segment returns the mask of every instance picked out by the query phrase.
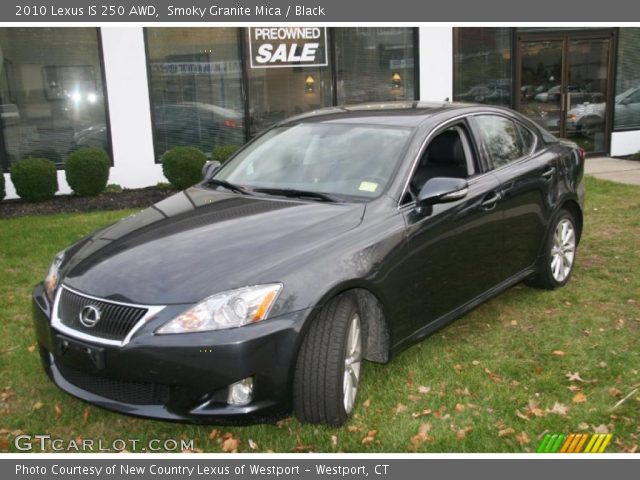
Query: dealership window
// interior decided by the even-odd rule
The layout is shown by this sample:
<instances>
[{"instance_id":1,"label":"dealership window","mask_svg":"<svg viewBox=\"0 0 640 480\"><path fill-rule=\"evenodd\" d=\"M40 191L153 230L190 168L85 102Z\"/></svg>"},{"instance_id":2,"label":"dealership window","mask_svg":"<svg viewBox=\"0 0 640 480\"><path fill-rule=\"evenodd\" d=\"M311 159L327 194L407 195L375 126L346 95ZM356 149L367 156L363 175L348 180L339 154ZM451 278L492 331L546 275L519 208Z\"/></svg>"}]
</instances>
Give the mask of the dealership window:
<instances>
[{"instance_id":1,"label":"dealership window","mask_svg":"<svg viewBox=\"0 0 640 480\"><path fill-rule=\"evenodd\" d=\"M509 106L511 105L512 49L512 33L510 28L487 28L465 27L454 29L454 100L461 101Z\"/></svg>"},{"instance_id":2,"label":"dealership window","mask_svg":"<svg viewBox=\"0 0 640 480\"><path fill-rule=\"evenodd\" d=\"M94 28L1 28L0 34L0 109L2 132L0 139L0 151L3 169L8 170L11 164L21 158L28 156L44 157L54 161L60 169L67 155L76 148L87 146L99 146L110 150L103 86L103 76L99 45L98 31Z\"/></svg>"},{"instance_id":3,"label":"dealership window","mask_svg":"<svg viewBox=\"0 0 640 480\"><path fill-rule=\"evenodd\" d=\"M415 71L414 28L400 28L382 27L368 28L334 28L337 96L337 104L349 104L378 101L411 100L416 98Z\"/></svg>"},{"instance_id":4,"label":"dealership window","mask_svg":"<svg viewBox=\"0 0 640 480\"><path fill-rule=\"evenodd\" d=\"M640 43L640 28L619 28L617 67L614 116L614 129L620 130L629 129L640 129L640 51L637 47Z\"/></svg>"},{"instance_id":5,"label":"dealership window","mask_svg":"<svg viewBox=\"0 0 640 480\"><path fill-rule=\"evenodd\" d=\"M320 27L294 28L284 29L266 29L270 35L260 35L260 28L245 29L248 48L246 65L248 73L249 125L251 136L292 115L332 105L332 81L328 58L328 42L326 29ZM312 50L308 50L307 62L301 60L306 45L312 45ZM282 38L288 35L299 35L298 38ZM266 45L272 46L271 50L260 50ZM269 53L260 55L261 51Z\"/></svg>"},{"instance_id":6,"label":"dealership window","mask_svg":"<svg viewBox=\"0 0 640 480\"><path fill-rule=\"evenodd\" d=\"M244 124L244 107L242 91L242 69L239 42L239 30L234 28L145 28L148 53L150 94L153 122L155 155L158 160L166 150L176 146L194 146L210 154L217 146L233 144L240 145L245 141Z\"/></svg>"}]
</instances>

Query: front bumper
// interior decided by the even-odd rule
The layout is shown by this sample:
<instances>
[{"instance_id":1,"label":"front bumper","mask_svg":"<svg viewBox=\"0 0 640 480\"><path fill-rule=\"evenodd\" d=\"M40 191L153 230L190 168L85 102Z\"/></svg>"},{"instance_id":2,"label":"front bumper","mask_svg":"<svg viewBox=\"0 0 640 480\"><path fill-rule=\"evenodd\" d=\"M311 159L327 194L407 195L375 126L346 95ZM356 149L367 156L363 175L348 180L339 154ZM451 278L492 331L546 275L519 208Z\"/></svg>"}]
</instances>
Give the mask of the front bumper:
<instances>
[{"instance_id":1,"label":"front bumper","mask_svg":"<svg viewBox=\"0 0 640 480\"><path fill-rule=\"evenodd\" d=\"M308 311L302 311L240 328L209 332L155 336L152 331L175 315L185 306L168 307L153 320L136 332L125 346L112 346L88 342L51 327L51 307L41 285L33 290L33 319L43 365L48 375L59 388L76 397L107 409L129 414L160 419L187 421L198 423L240 423L274 421L290 409L290 382L300 330ZM243 406L228 405L226 401L229 385L247 377L254 377L253 401Z\"/></svg>"}]
</instances>

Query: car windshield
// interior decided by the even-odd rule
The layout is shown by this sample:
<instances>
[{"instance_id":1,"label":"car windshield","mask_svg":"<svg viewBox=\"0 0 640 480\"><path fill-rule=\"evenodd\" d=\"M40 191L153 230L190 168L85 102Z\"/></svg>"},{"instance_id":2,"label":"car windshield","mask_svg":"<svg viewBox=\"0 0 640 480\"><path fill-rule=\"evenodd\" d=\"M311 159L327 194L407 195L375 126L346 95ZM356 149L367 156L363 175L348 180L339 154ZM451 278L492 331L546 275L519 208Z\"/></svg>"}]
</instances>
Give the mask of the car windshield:
<instances>
[{"instance_id":1,"label":"car windshield","mask_svg":"<svg viewBox=\"0 0 640 480\"><path fill-rule=\"evenodd\" d=\"M303 123L294 125L274 128L249 145L221 168L214 178L257 191L263 189L277 195L276 190L288 190L325 193L345 199L370 199L380 195L391 178L412 131L408 128L372 125Z\"/></svg>"}]
</instances>

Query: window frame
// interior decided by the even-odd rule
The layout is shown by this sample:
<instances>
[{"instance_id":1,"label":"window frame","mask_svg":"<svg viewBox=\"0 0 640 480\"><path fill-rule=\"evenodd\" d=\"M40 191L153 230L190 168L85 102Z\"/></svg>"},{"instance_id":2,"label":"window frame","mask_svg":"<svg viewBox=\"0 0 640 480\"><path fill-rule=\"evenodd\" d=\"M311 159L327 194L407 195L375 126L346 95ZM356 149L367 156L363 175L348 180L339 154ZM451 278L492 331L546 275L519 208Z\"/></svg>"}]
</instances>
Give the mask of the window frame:
<instances>
[{"instance_id":1,"label":"window frame","mask_svg":"<svg viewBox=\"0 0 640 480\"><path fill-rule=\"evenodd\" d=\"M411 193L410 184L416 173L421 160L432 140L445 131L453 127L460 127L464 135L461 139L467 162L467 168L469 171L469 161L473 165L474 172L469 175L466 180L471 182L487 173L486 167L470 124L468 120L471 114L461 114L446 121L442 124L428 132L411 162L412 166L405 180L403 188L399 196L398 201L397 209L403 209L409 207L414 207L416 203L416 197ZM411 200L404 200L410 194Z\"/></svg>"},{"instance_id":2,"label":"window frame","mask_svg":"<svg viewBox=\"0 0 640 480\"><path fill-rule=\"evenodd\" d=\"M247 33L248 27L202 27L206 28L236 28L238 35L238 42L241 70L242 101L244 109L243 114L244 141L243 146L281 122L274 124L260 132L251 135L250 124L251 100L249 90L249 72L250 68L248 56L248 37ZM336 65L336 28L358 28L356 27L327 27L327 32L328 52L327 50L329 77L331 84L331 98L330 104L327 108L336 107L342 105L338 103L337 84L339 80ZM148 32L149 28L162 28L161 26L143 27L143 37L145 56L149 103L149 108L154 156L154 164L160 164L160 157L155 153L156 136L157 136L151 85L151 69L149 51ZM420 48L419 27L407 27L412 29L413 53L413 101L420 101ZM180 28L192 28L190 27L176 27ZM368 29L377 27L364 27Z\"/></svg>"},{"instance_id":3,"label":"window frame","mask_svg":"<svg viewBox=\"0 0 640 480\"><path fill-rule=\"evenodd\" d=\"M539 135L532 129L528 127L521 121L505 113L499 112L475 112L469 116L471 127L476 145L483 159L483 163L487 169L483 173L493 172L527 160L537 151L540 143ZM518 138L522 141L522 138L518 126L525 128L533 134L535 141L530 151L502 165L496 166L486 148L484 140L478 131L478 125L474 118L479 116L495 116L504 118L510 121L515 125Z\"/></svg>"},{"instance_id":4,"label":"window frame","mask_svg":"<svg viewBox=\"0 0 640 480\"><path fill-rule=\"evenodd\" d=\"M106 146L106 150L110 163L110 167L114 167L113 147L108 89L106 78L104 54L101 27L94 27L96 34L96 47L98 55L98 60L100 71L101 90L103 97L103 103L107 141ZM11 168L11 163L6 146L4 126L0 121L0 174L10 174ZM60 166L56 165L56 171L64 171L64 165ZM90 29L90 27L78 27ZM37 27L28 27L32 29ZM0 97L0 104L2 100Z\"/></svg>"}]
</instances>

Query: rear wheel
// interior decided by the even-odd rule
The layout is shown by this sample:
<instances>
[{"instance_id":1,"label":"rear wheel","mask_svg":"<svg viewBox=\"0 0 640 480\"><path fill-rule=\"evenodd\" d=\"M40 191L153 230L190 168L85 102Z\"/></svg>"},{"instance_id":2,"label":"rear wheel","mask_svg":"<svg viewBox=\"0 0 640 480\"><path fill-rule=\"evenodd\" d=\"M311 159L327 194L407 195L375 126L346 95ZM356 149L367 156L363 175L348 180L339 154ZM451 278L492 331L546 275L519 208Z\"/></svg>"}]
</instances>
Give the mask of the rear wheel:
<instances>
[{"instance_id":1,"label":"rear wheel","mask_svg":"<svg viewBox=\"0 0 640 480\"><path fill-rule=\"evenodd\" d=\"M340 425L346 420L354 408L357 396L360 378L362 359L362 330L361 317L355 301L348 295L341 295L328 303L314 320L305 336L298 356L294 378L293 395L294 414L301 422Z\"/></svg>"},{"instance_id":2,"label":"rear wheel","mask_svg":"<svg viewBox=\"0 0 640 480\"><path fill-rule=\"evenodd\" d=\"M559 288L568 282L572 273L576 253L578 234L574 217L569 211L563 209L559 211L554 220L553 225L545 242L545 250L536 275L527 281L528 285L540 288L551 289Z\"/></svg>"}]
</instances>

